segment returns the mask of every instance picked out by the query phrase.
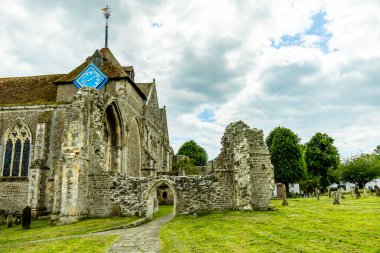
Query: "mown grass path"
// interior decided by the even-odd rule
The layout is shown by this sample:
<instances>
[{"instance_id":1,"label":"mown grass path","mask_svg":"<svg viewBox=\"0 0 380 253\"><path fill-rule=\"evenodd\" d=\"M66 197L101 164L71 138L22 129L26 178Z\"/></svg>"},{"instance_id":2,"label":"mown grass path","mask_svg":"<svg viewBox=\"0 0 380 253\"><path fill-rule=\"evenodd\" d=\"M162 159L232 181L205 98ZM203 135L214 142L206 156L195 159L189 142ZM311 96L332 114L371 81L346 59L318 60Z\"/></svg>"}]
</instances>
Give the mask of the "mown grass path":
<instances>
[{"instance_id":1,"label":"mown grass path","mask_svg":"<svg viewBox=\"0 0 380 253\"><path fill-rule=\"evenodd\" d=\"M20 225L9 229L4 226L0 226L0 252L106 252L113 242L117 241L119 237L119 233L109 234L93 234L98 231L112 228L116 226L126 225L138 220L136 217L114 217L116 218L90 219L69 225L57 226L50 226L47 220L32 221L31 229L27 230L23 230Z\"/></svg>"},{"instance_id":2,"label":"mown grass path","mask_svg":"<svg viewBox=\"0 0 380 253\"><path fill-rule=\"evenodd\" d=\"M181 216L175 218L160 230L162 252L308 252L380 252L380 198L371 196L359 199L348 197L339 205L334 206L331 199L323 196L319 202L315 198L305 199L289 199L289 206L284 208L279 200L271 201L277 207L277 211L255 212L244 212L232 211L210 212L201 213L197 217Z\"/></svg>"}]
</instances>

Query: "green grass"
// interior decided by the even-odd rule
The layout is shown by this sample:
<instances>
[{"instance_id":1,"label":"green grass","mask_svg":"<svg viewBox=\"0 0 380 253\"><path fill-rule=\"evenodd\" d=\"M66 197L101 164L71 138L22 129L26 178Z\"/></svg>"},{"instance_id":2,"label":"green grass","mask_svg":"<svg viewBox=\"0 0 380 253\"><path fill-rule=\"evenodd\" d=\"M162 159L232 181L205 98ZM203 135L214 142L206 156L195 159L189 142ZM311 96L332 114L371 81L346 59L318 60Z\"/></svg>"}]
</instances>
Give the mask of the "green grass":
<instances>
[{"instance_id":1,"label":"green grass","mask_svg":"<svg viewBox=\"0 0 380 253\"><path fill-rule=\"evenodd\" d=\"M156 219L167 215L173 213L173 205L159 205L158 211L157 212L153 214L153 219Z\"/></svg>"},{"instance_id":2,"label":"green grass","mask_svg":"<svg viewBox=\"0 0 380 253\"><path fill-rule=\"evenodd\" d=\"M0 252L24 253L25 252L32 253L36 252L40 253L51 252L96 252L103 253L107 251L113 242L117 241L119 237L118 235L108 235L106 236L92 236L80 238L65 239L61 239L52 241L44 242L30 242L18 244L13 244L1 245Z\"/></svg>"},{"instance_id":3,"label":"green grass","mask_svg":"<svg viewBox=\"0 0 380 253\"><path fill-rule=\"evenodd\" d=\"M271 201L277 207L276 211L249 212L229 211L202 213L197 217L181 216L177 217L166 225L160 230L161 246L162 252L303 252L380 252L380 197L367 197L356 200L349 197L342 201L341 205L334 206L328 197L322 197L319 202L315 198L305 199L288 199L289 207L283 207L280 200Z\"/></svg>"},{"instance_id":4,"label":"green grass","mask_svg":"<svg viewBox=\"0 0 380 253\"><path fill-rule=\"evenodd\" d=\"M58 226L50 226L48 220L38 220L32 222L31 229L24 231L20 225L10 228L6 228L5 225L0 226L0 252L78 252L86 252L86 249L91 250L89 252L103 252L119 237L117 236L91 236L79 238L63 238L69 236L84 235L96 232L102 230L131 223L138 219L137 217L115 217L111 218L103 218L87 219L73 224ZM54 241L36 242L34 241L41 240L50 239L53 238L58 238ZM40 251L37 249L42 249L47 251ZM98 247L100 251L96 251Z\"/></svg>"}]
</instances>

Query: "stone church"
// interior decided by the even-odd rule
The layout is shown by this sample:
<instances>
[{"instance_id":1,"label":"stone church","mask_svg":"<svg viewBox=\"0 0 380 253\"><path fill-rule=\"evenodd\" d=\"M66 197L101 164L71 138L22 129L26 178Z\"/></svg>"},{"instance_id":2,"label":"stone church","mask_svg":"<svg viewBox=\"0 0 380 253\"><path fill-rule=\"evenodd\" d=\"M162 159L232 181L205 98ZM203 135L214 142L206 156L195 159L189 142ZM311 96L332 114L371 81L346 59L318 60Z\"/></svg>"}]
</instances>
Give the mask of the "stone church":
<instances>
[{"instance_id":1,"label":"stone church","mask_svg":"<svg viewBox=\"0 0 380 253\"><path fill-rule=\"evenodd\" d=\"M96 51L80 65L69 73L26 77L0 78L0 209L16 212L29 205L36 216L50 213L63 216L85 217L90 216L104 216L110 214L110 177L117 174L133 177L155 177L157 173L170 171L173 151L170 147L165 107L159 108L155 81L137 84L134 79L135 75L133 66L123 66L115 58L108 47Z\"/></svg>"}]
</instances>

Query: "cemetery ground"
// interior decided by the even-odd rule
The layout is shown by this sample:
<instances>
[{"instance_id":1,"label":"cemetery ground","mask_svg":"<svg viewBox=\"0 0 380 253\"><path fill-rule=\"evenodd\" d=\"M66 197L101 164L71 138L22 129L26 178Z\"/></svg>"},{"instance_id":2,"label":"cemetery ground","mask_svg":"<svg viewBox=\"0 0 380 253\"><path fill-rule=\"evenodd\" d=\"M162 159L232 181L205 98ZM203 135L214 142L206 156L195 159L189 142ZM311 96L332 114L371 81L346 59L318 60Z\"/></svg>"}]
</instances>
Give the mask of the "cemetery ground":
<instances>
[{"instance_id":1,"label":"cemetery ground","mask_svg":"<svg viewBox=\"0 0 380 253\"><path fill-rule=\"evenodd\" d=\"M87 219L73 224L58 226L50 226L48 220L40 220L32 221L31 229L25 230L19 225L9 228L4 225L0 225L0 252L106 252L113 242L117 241L119 235L90 235L93 233L119 226L129 224L137 220L137 217L115 217L111 218L105 218ZM80 236L74 238L71 236Z\"/></svg>"},{"instance_id":2,"label":"cemetery ground","mask_svg":"<svg viewBox=\"0 0 380 253\"><path fill-rule=\"evenodd\" d=\"M160 229L161 252L291 252L380 252L380 197L371 196L355 199L346 194L340 205L333 205L333 199L326 196L321 197L319 201L314 198L306 198L288 199L289 206L282 206L282 200L273 200L272 205L276 206L276 211L247 212L237 211L204 212L194 216L178 216Z\"/></svg>"},{"instance_id":3,"label":"cemetery ground","mask_svg":"<svg viewBox=\"0 0 380 253\"><path fill-rule=\"evenodd\" d=\"M286 252L380 252L380 198L373 196L363 197L356 199L347 194L339 206L331 204L333 200L323 195L318 202L315 198L306 198L288 199L289 206L283 208L281 200L273 200L271 204L277 207L275 211L258 211L254 212L232 211L202 212L195 216L179 216L160 228L161 252ZM4 225L0 226L0 252L107 252L110 246L119 239L119 235L95 235L94 232L117 226L123 225L136 221L135 217L88 219L74 224L61 226L50 226L48 220L33 221L31 230L22 230L21 225L7 229ZM172 206L160 206L159 212L154 215L154 219L159 219L172 211ZM127 228L124 233L129 233Z\"/></svg>"}]
</instances>

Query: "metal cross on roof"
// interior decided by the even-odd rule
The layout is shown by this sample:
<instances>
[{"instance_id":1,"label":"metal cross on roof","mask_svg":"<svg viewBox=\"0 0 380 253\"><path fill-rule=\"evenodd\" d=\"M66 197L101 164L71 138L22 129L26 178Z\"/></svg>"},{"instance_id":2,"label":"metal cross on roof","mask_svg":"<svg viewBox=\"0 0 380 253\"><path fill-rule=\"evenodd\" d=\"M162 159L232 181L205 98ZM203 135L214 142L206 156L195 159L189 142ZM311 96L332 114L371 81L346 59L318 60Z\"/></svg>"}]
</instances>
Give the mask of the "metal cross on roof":
<instances>
[{"instance_id":1,"label":"metal cross on roof","mask_svg":"<svg viewBox=\"0 0 380 253\"><path fill-rule=\"evenodd\" d=\"M111 13L110 9L111 9L107 4L106 8L102 8L102 10L104 14L105 19L106 19L105 36L105 48L109 47L108 46L108 19L109 19L111 15Z\"/></svg>"}]
</instances>

